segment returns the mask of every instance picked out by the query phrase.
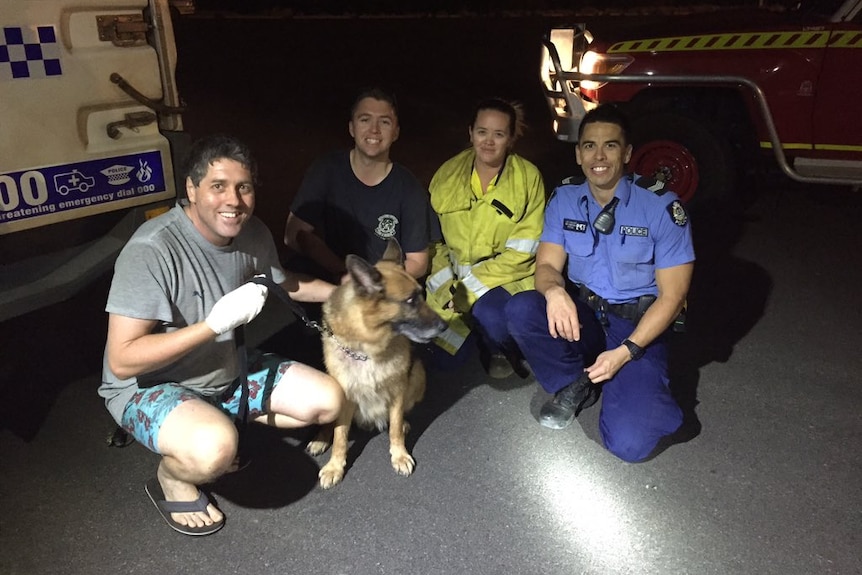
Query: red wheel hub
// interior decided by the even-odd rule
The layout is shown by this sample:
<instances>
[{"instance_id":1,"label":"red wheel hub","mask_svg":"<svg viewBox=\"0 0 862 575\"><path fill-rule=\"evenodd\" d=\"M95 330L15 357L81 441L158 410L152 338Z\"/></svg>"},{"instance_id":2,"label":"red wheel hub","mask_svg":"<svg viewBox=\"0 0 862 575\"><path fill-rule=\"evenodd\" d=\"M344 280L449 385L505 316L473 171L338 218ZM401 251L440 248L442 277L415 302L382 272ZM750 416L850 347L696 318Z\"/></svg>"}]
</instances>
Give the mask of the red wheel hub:
<instances>
[{"instance_id":1,"label":"red wheel hub","mask_svg":"<svg viewBox=\"0 0 862 575\"><path fill-rule=\"evenodd\" d=\"M630 162L630 170L641 176L650 176L665 182L668 189L676 193L684 203L690 201L694 196L699 183L699 172L697 163L694 157L686 147L677 142L666 140L655 140L640 145L635 151Z\"/></svg>"}]
</instances>

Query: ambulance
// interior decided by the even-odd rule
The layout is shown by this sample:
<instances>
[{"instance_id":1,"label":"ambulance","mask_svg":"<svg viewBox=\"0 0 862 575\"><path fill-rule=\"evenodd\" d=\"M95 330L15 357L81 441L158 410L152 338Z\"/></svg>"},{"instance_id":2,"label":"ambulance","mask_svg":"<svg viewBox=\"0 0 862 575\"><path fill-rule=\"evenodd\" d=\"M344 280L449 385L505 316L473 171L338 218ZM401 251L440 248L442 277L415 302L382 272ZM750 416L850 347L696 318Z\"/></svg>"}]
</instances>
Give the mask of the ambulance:
<instances>
[{"instance_id":1,"label":"ambulance","mask_svg":"<svg viewBox=\"0 0 862 575\"><path fill-rule=\"evenodd\" d=\"M136 228L147 219L167 211L174 203L180 184L180 162L189 147L189 135L183 130L182 105L175 78L177 57L169 0L3 0L0 4L0 322L67 299L110 270L119 251Z\"/></svg>"}]
</instances>

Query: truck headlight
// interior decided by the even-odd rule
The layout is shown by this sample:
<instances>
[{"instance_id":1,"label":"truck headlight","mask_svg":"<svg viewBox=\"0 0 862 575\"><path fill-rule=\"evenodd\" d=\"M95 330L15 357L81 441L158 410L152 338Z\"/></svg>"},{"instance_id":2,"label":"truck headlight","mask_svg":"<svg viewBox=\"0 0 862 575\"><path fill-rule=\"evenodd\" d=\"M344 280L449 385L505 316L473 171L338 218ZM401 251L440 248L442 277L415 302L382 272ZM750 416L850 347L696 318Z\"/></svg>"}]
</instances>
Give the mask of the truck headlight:
<instances>
[{"instance_id":1,"label":"truck headlight","mask_svg":"<svg viewBox=\"0 0 862 575\"><path fill-rule=\"evenodd\" d=\"M615 55L603 54L593 51L586 51L581 58L579 71L586 74L618 75L634 61L633 57L626 55ZM582 81L579 86L584 90L597 90L606 84L606 82Z\"/></svg>"}]
</instances>

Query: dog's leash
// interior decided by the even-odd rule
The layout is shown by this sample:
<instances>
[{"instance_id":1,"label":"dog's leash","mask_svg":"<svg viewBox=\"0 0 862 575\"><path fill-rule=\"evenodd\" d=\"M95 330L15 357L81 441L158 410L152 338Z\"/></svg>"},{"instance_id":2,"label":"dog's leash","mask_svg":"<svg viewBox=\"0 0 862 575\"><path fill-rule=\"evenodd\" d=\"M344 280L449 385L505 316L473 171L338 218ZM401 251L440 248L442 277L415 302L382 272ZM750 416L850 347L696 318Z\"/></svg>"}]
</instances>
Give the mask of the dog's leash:
<instances>
[{"instance_id":1,"label":"dog's leash","mask_svg":"<svg viewBox=\"0 0 862 575\"><path fill-rule=\"evenodd\" d=\"M247 432L245 434L248 418L248 400L250 392L248 384L248 362L247 351L245 347L245 333L244 326L241 325L234 329L234 338L238 356L239 366L238 382L240 387L240 398L238 407L236 424L239 434L237 451L239 460L238 467L240 469L244 468L249 462L247 450L245 449Z\"/></svg>"},{"instance_id":2,"label":"dog's leash","mask_svg":"<svg viewBox=\"0 0 862 575\"><path fill-rule=\"evenodd\" d=\"M245 445L246 429L248 421L248 400L249 396L247 351L245 345L244 326L238 326L234 331L234 337L240 364L240 372L238 378L240 389L240 399L236 422L239 434L238 454L239 458L239 469L245 468L249 461ZM366 354L353 351L339 343L327 326L312 320L308 317L301 305L291 298L286 290L269 278L263 275L253 277L250 281L266 287L269 293L274 293L295 314L308 326L332 338L342 351L354 359L364 361L369 358Z\"/></svg>"},{"instance_id":3,"label":"dog's leash","mask_svg":"<svg viewBox=\"0 0 862 575\"><path fill-rule=\"evenodd\" d=\"M286 290L269 278L263 275L258 275L253 277L250 281L257 284L267 287L269 293L273 293L283 302L289 307L291 311L295 314L309 327L316 329L323 334L324 328L317 322L309 319L302 306L290 297Z\"/></svg>"},{"instance_id":4,"label":"dog's leash","mask_svg":"<svg viewBox=\"0 0 862 575\"><path fill-rule=\"evenodd\" d=\"M354 360L362 361L366 361L368 358L367 354L353 350L339 342L335 336L326 324L309 319L302 306L290 297L287 291L268 277L262 275L251 278L251 282L259 284L268 288L269 293L273 293L284 303L289 307L291 311L299 317L304 323L308 327L315 329L320 333L332 339L340 350Z\"/></svg>"}]
</instances>

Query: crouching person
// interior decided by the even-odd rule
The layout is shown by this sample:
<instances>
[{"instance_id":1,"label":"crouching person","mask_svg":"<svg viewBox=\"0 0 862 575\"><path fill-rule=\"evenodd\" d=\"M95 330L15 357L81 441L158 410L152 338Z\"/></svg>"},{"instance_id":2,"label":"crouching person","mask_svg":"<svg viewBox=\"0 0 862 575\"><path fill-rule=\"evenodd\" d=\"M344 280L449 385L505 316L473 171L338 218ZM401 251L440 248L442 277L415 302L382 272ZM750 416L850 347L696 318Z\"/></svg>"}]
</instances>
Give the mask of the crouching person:
<instances>
[{"instance_id":1,"label":"crouching person","mask_svg":"<svg viewBox=\"0 0 862 575\"><path fill-rule=\"evenodd\" d=\"M197 141L189 154L186 184L187 197L167 213L142 224L124 248L117 261L106 307L109 315L102 384L99 391L115 421L141 444L162 456L155 477L146 483L146 491L169 526L187 535L207 535L223 527L224 516L199 489L234 468L239 448L236 418L257 420L282 427L297 427L334 421L344 400L340 386L328 375L305 365L266 356L246 366L244 348L236 342L237 329L252 320L262 310L268 288L250 280L261 275L280 285L299 301L324 301L335 287L325 282L292 276L281 269L272 236L261 220L254 218L256 163L246 145L228 136L216 136Z\"/></svg>"},{"instance_id":2,"label":"crouching person","mask_svg":"<svg viewBox=\"0 0 862 575\"><path fill-rule=\"evenodd\" d=\"M600 432L605 448L627 462L643 461L655 450L661 439L679 430L684 417L669 388L665 335L684 306L693 270L694 253L688 216L674 193L657 194L641 186L623 173L631 154L626 119L613 106L601 106L587 114L581 124L575 156L587 179L584 184L557 187L546 209L544 228L537 254L535 290L514 295L506 307L508 326L543 389L555 395L540 409L540 424L553 429L565 429L582 409L595 403L601 390Z\"/></svg>"}]
</instances>

